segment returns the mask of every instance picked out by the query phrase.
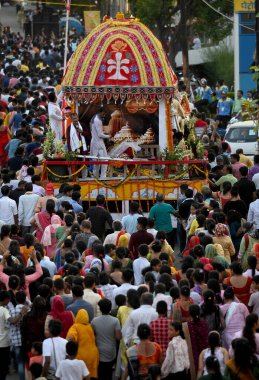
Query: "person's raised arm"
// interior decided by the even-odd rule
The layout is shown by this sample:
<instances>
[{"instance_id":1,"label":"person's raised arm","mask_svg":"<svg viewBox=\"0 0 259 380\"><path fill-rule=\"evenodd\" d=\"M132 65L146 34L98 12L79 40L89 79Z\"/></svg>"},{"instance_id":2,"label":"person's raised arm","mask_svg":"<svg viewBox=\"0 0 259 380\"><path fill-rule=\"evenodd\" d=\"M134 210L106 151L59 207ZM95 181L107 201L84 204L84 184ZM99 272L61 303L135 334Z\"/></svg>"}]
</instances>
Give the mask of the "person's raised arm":
<instances>
[{"instance_id":1,"label":"person's raised arm","mask_svg":"<svg viewBox=\"0 0 259 380\"><path fill-rule=\"evenodd\" d=\"M37 259L35 250L34 253L33 251L30 258L33 263L34 263L35 267L35 273L34 273L30 275L26 275L25 278L27 284L29 285L30 283L35 281L43 275L43 271L41 266Z\"/></svg>"}]
</instances>

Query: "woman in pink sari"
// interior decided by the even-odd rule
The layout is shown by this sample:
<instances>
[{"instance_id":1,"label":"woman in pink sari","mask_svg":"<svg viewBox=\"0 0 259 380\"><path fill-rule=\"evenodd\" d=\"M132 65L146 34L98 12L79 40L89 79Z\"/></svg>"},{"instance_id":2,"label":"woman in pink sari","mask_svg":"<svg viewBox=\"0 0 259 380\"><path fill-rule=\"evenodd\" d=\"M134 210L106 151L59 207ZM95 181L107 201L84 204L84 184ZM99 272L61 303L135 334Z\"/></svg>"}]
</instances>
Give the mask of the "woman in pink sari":
<instances>
[{"instance_id":1,"label":"woman in pink sari","mask_svg":"<svg viewBox=\"0 0 259 380\"><path fill-rule=\"evenodd\" d=\"M39 212L35 214L35 218L32 222L32 225L34 222L37 226L36 233L36 237L39 243L40 241L41 243L42 238L45 228L51 224L51 218L52 216L55 212L55 204L54 200L50 199L48 199L46 205L46 210Z\"/></svg>"},{"instance_id":2,"label":"woman in pink sari","mask_svg":"<svg viewBox=\"0 0 259 380\"><path fill-rule=\"evenodd\" d=\"M243 303L239 303L235 298L235 295L232 287L228 287L224 293L224 305L221 305L220 308L224 318L225 322L225 327L222 334L222 346L228 350L229 350L232 341L235 334L244 328L246 318L249 314L247 307Z\"/></svg>"},{"instance_id":3,"label":"woman in pink sari","mask_svg":"<svg viewBox=\"0 0 259 380\"><path fill-rule=\"evenodd\" d=\"M57 241L56 237L56 233L58 228L62 225L62 221L60 217L59 216L54 214L51 218L50 223L45 229L42 237L41 242L44 246L46 250L48 258L52 258L56 255L58 239Z\"/></svg>"}]
</instances>

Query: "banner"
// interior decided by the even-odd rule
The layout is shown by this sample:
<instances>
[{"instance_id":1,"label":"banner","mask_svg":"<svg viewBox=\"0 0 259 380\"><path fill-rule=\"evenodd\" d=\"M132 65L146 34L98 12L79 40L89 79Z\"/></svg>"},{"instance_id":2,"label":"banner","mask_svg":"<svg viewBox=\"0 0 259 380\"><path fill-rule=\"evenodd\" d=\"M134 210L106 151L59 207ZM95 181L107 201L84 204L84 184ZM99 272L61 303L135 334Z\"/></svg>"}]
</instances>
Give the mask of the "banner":
<instances>
[{"instance_id":1,"label":"banner","mask_svg":"<svg viewBox=\"0 0 259 380\"><path fill-rule=\"evenodd\" d=\"M238 13L241 12L255 12L255 0L235 0L234 3L234 12Z\"/></svg>"},{"instance_id":2,"label":"banner","mask_svg":"<svg viewBox=\"0 0 259 380\"><path fill-rule=\"evenodd\" d=\"M86 33L90 33L94 28L100 24L100 11L84 11L84 19L85 29Z\"/></svg>"}]
</instances>

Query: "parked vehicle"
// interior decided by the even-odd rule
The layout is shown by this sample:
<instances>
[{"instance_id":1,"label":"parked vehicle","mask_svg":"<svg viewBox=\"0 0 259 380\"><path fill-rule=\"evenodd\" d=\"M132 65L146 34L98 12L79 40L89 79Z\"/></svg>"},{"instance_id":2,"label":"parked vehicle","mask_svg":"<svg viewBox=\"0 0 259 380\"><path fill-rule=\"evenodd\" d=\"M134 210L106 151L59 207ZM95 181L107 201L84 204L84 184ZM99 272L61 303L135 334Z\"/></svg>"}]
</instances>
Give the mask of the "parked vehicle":
<instances>
[{"instance_id":1,"label":"parked vehicle","mask_svg":"<svg viewBox=\"0 0 259 380\"><path fill-rule=\"evenodd\" d=\"M228 125L224 139L230 145L232 153L237 151L235 150L242 148L244 152L244 154L249 155L253 155L257 153L258 144L257 142L259 131L255 124L254 120L249 120L251 121L238 122Z\"/></svg>"}]
</instances>

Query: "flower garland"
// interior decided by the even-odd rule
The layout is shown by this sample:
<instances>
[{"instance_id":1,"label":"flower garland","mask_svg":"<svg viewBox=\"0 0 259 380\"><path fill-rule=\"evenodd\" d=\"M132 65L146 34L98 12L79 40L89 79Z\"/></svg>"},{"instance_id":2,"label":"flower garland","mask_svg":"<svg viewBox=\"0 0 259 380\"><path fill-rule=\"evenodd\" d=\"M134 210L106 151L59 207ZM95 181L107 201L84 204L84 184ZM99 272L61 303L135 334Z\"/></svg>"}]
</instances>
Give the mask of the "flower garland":
<instances>
[{"instance_id":1,"label":"flower garland","mask_svg":"<svg viewBox=\"0 0 259 380\"><path fill-rule=\"evenodd\" d=\"M75 172L68 175L62 176L55 173L48 167L46 166L47 171L49 172L54 176L58 177L59 178L69 178L74 176L81 172L86 166L87 165L83 165L82 167Z\"/></svg>"}]
</instances>

